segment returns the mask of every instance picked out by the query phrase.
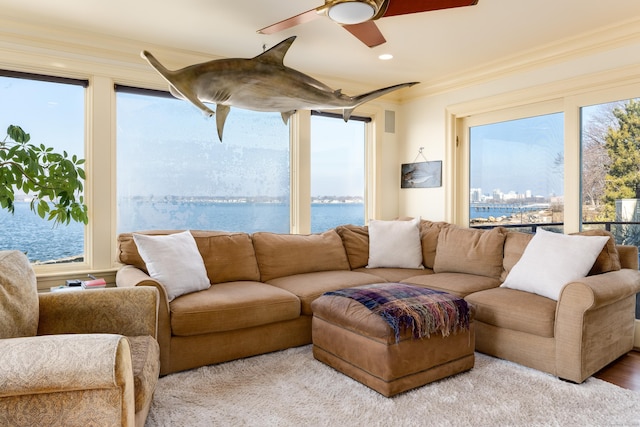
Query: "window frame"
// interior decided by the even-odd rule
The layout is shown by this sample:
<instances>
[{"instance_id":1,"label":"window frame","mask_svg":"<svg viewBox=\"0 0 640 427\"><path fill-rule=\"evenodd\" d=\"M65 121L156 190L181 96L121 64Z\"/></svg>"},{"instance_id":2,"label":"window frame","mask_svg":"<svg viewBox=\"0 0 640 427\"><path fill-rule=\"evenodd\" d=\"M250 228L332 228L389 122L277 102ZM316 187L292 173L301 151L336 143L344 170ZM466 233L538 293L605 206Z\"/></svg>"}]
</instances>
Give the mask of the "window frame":
<instances>
[{"instance_id":1,"label":"window frame","mask_svg":"<svg viewBox=\"0 0 640 427\"><path fill-rule=\"evenodd\" d=\"M83 95L83 151L84 153L81 157L85 158L86 162L83 167L87 175L83 195L86 204L89 208L89 192L87 188L88 176L88 153L89 149L88 134L89 123L88 112L90 100L91 83L90 79L85 77L65 76L57 75L53 73L44 73L5 69L0 69L0 76L5 77L49 83L78 86L84 88ZM33 267L37 275L50 275L58 273L65 273L69 271L84 270L91 268L90 223L84 226L83 238L84 240L83 244L84 248L83 261L78 262L54 264L34 264Z\"/></svg>"}]
</instances>

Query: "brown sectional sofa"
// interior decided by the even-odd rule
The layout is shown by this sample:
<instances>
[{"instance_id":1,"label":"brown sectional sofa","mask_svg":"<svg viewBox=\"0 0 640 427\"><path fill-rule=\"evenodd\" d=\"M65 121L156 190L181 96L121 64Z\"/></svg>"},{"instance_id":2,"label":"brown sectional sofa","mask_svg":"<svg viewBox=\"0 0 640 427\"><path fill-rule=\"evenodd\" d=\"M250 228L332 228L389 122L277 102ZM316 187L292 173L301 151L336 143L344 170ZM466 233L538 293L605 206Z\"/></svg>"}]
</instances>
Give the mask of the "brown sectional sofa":
<instances>
[{"instance_id":1,"label":"brown sectional sofa","mask_svg":"<svg viewBox=\"0 0 640 427\"><path fill-rule=\"evenodd\" d=\"M532 235L503 229L483 230L457 227L446 223L421 220L420 229L424 269L388 268L367 268L369 243L367 227L347 225L319 234L295 235L260 232L252 234L211 231L191 231L203 260L212 286L208 289L180 296L169 302L163 285L149 276L130 232L118 237L118 261L125 264L117 273L116 286L155 286L160 292L158 339L161 350L161 375L169 373L311 343L311 302L328 290L388 281L408 283L446 291L463 297L475 306L476 350L525 365L579 383L633 347L635 294L640 292L637 247L616 246L611 238L588 277L565 286L558 301L527 292L499 287L522 254ZM151 231L143 234L165 235L177 231Z\"/></svg>"}]
</instances>

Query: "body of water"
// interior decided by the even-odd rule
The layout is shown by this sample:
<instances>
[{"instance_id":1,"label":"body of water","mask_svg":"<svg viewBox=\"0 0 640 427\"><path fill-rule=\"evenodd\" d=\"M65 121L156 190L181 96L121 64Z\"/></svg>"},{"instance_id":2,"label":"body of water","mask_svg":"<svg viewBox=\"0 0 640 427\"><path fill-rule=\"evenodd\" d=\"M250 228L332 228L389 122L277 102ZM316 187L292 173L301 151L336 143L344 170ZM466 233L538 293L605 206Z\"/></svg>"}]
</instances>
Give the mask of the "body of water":
<instances>
[{"instance_id":1,"label":"body of water","mask_svg":"<svg viewBox=\"0 0 640 427\"><path fill-rule=\"evenodd\" d=\"M543 210L549 207L541 204L525 205L501 204L487 204L477 205L471 204L469 219L482 218L487 219L491 216L495 218L503 216L509 217L513 215L526 214Z\"/></svg>"},{"instance_id":2,"label":"body of water","mask_svg":"<svg viewBox=\"0 0 640 427\"><path fill-rule=\"evenodd\" d=\"M119 205L118 220L118 232L123 232L160 229L190 229L252 232L267 231L282 233L289 233L289 205L277 203L233 203L128 201ZM84 225L75 223L54 227L52 222L45 221L29 210L29 203L15 203L15 216L4 210L0 210L0 250L17 249L25 252L32 262L54 260L80 256L84 253ZM321 232L343 224L364 225L364 205L355 203L324 203L313 204L311 210L312 232Z\"/></svg>"}]
</instances>

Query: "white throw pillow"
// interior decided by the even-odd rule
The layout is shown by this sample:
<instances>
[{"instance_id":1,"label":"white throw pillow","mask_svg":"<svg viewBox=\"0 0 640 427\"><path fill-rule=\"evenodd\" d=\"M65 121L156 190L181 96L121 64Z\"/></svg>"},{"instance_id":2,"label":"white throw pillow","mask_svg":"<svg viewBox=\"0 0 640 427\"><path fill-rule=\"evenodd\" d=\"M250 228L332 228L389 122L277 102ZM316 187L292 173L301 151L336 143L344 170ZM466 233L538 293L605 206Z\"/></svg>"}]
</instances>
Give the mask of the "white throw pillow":
<instances>
[{"instance_id":1,"label":"white throw pillow","mask_svg":"<svg viewBox=\"0 0 640 427\"><path fill-rule=\"evenodd\" d=\"M501 287L520 290L538 294L557 301L563 287L567 284L586 276L609 238L605 236L589 236L571 235L549 232L539 228L536 233L526 247L520 259L511 270Z\"/></svg>"},{"instance_id":2,"label":"white throw pillow","mask_svg":"<svg viewBox=\"0 0 640 427\"><path fill-rule=\"evenodd\" d=\"M189 231L166 235L153 235L133 234L134 241L151 277L162 283L165 287L170 301L181 295L206 289L211 286L202 257L198 250L195 240Z\"/></svg>"},{"instance_id":3,"label":"white throw pillow","mask_svg":"<svg viewBox=\"0 0 640 427\"><path fill-rule=\"evenodd\" d=\"M421 220L419 217L409 221L394 221L370 220L368 228L369 238L369 255L367 268L387 267L392 268L404 268L423 269L422 260L422 251L419 225Z\"/></svg>"}]
</instances>

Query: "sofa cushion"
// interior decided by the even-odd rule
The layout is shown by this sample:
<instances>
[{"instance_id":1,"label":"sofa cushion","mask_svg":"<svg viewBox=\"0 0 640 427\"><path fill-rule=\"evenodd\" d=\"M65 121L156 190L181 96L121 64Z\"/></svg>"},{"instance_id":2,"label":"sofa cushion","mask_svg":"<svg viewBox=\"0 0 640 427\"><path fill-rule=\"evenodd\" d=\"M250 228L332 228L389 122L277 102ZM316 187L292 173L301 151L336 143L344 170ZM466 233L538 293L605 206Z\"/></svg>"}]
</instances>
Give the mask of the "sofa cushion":
<instances>
[{"instance_id":1,"label":"sofa cushion","mask_svg":"<svg viewBox=\"0 0 640 427\"><path fill-rule=\"evenodd\" d=\"M525 248L533 237L533 234L514 231L508 231L506 235L504 247L503 268L504 270L501 276L501 280L504 281L513 267L519 260L524 252Z\"/></svg>"},{"instance_id":2,"label":"sofa cushion","mask_svg":"<svg viewBox=\"0 0 640 427\"><path fill-rule=\"evenodd\" d=\"M587 275L608 240L607 236L574 236L550 232L543 229L538 229L536 234L528 244L521 258L513 268L501 286L534 293L557 301L564 285Z\"/></svg>"},{"instance_id":3,"label":"sofa cushion","mask_svg":"<svg viewBox=\"0 0 640 427\"><path fill-rule=\"evenodd\" d=\"M340 237L334 229L320 234L301 235L291 234L281 234L266 232L257 232L252 235L256 256L261 276L261 281L265 282L280 277L313 272L337 270L349 270L350 268L346 253Z\"/></svg>"},{"instance_id":4,"label":"sofa cushion","mask_svg":"<svg viewBox=\"0 0 640 427\"><path fill-rule=\"evenodd\" d=\"M571 233L576 235L591 236L607 236L609 239L598 256L588 275L593 275L605 273L611 271L616 271L621 269L621 261L617 250L614 236L609 232L605 230L594 229L592 230L587 230L577 233Z\"/></svg>"},{"instance_id":5,"label":"sofa cushion","mask_svg":"<svg viewBox=\"0 0 640 427\"><path fill-rule=\"evenodd\" d=\"M423 257L423 264L425 268L433 269L435 260L439 235L442 228L447 227L449 224L445 222L434 222L426 220L421 220L420 225L421 244Z\"/></svg>"},{"instance_id":6,"label":"sofa cushion","mask_svg":"<svg viewBox=\"0 0 640 427\"><path fill-rule=\"evenodd\" d=\"M301 305L301 313L304 315L312 315L311 306L311 302L320 296L325 292L345 288L368 284L384 282L381 278L370 274L360 272L348 271L322 271L295 275L273 279L268 281L269 284L287 291L295 295L300 299Z\"/></svg>"},{"instance_id":7,"label":"sofa cushion","mask_svg":"<svg viewBox=\"0 0 640 427\"><path fill-rule=\"evenodd\" d=\"M366 226L348 225L342 225L335 228L341 238L346 252L351 269L355 269L367 266L369 254L369 240L368 227Z\"/></svg>"},{"instance_id":8,"label":"sofa cushion","mask_svg":"<svg viewBox=\"0 0 640 427\"><path fill-rule=\"evenodd\" d=\"M39 305L36 276L25 254L16 250L0 251L0 339L35 336L37 332L39 317Z\"/></svg>"},{"instance_id":9,"label":"sofa cushion","mask_svg":"<svg viewBox=\"0 0 640 427\"><path fill-rule=\"evenodd\" d=\"M359 268L352 271L362 272L377 276L383 281L392 282L399 282L410 277L422 275L429 275L433 274L433 269L417 269L395 268Z\"/></svg>"},{"instance_id":10,"label":"sofa cushion","mask_svg":"<svg viewBox=\"0 0 640 427\"><path fill-rule=\"evenodd\" d=\"M203 260L193 237L189 231L167 235L151 236L133 233L133 237L141 257L144 261L150 276L164 285L169 302L181 295L206 289L210 286Z\"/></svg>"},{"instance_id":11,"label":"sofa cushion","mask_svg":"<svg viewBox=\"0 0 640 427\"><path fill-rule=\"evenodd\" d=\"M209 289L193 294L188 294L177 298L170 303L172 335L189 336L242 329L297 318L300 314L300 301L295 295L279 288L259 282L245 281L214 284Z\"/></svg>"},{"instance_id":12,"label":"sofa cushion","mask_svg":"<svg viewBox=\"0 0 640 427\"><path fill-rule=\"evenodd\" d=\"M438 238L438 243L433 268L436 273L451 272L473 274L499 279L503 270L503 252L506 230L502 227L486 230L449 226L441 229Z\"/></svg>"},{"instance_id":13,"label":"sofa cushion","mask_svg":"<svg viewBox=\"0 0 640 427\"><path fill-rule=\"evenodd\" d=\"M556 302L548 298L522 291L505 288L495 288L471 294L465 297L466 301L474 306L476 310L475 320L481 322L501 328L509 329L544 337L554 337Z\"/></svg>"},{"instance_id":14,"label":"sofa cushion","mask_svg":"<svg viewBox=\"0 0 640 427\"><path fill-rule=\"evenodd\" d=\"M372 268L384 267L395 268L423 268L422 261L422 253L419 224L420 224L420 217L415 219L403 221L401 220L387 221L379 220L371 220L368 227L369 235L369 256L367 267Z\"/></svg>"},{"instance_id":15,"label":"sofa cushion","mask_svg":"<svg viewBox=\"0 0 640 427\"><path fill-rule=\"evenodd\" d=\"M190 230L204 262L208 277L212 284L238 280L259 281L260 275L250 234L229 232ZM148 273L144 262L139 254L131 233L123 233L118 236L118 261L125 264L132 265ZM158 230L152 231L137 232L137 234L154 235L164 235L180 232L173 230Z\"/></svg>"},{"instance_id":16,"label":"sofa cushion","mask_svg":"<svg viewBox=\"0 0 640 427\"><path fill-rule=\"evenodd\" d=\"M401 283L405 283L451 293L460 297L465 297L472 293L488 289L499 287L500 283L498 279L490 277L463 273L437 273L439 274L421 275L415 276L401 280Z\"/></svg>"}]
</instances>

